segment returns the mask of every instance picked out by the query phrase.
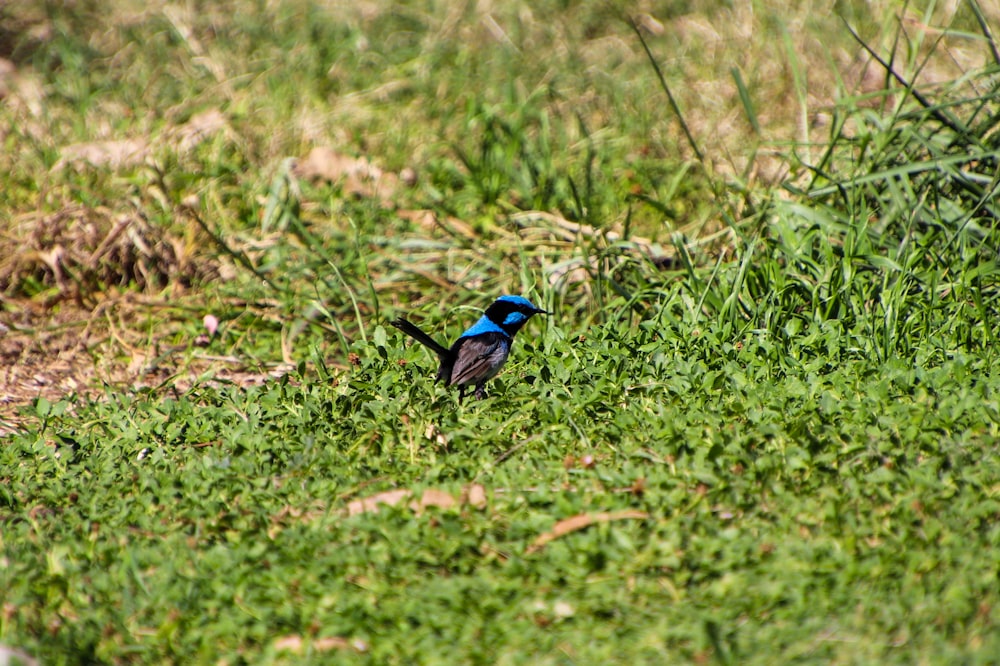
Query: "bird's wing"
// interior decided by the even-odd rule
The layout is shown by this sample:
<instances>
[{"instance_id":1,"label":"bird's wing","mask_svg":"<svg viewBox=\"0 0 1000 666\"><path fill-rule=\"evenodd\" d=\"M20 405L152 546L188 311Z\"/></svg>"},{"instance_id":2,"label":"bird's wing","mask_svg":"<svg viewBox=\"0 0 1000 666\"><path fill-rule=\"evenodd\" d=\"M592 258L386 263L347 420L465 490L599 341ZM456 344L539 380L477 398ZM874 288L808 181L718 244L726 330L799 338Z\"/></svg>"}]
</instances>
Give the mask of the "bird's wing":
<instances>
[{"instance_id":1,"label":"bird's wing","mask_svg":"<svg viewBox=\"0 0 1000 666\"><path fill-rule=\"evenodd\" d=\"M456 344L458 348L451 374L449 385L465 385L478 383L487 380L496 374L504 363L509 352L510 339L500 333L494 333L490 332L469 337L460 338Z\"/></svg>"}]
</instances>

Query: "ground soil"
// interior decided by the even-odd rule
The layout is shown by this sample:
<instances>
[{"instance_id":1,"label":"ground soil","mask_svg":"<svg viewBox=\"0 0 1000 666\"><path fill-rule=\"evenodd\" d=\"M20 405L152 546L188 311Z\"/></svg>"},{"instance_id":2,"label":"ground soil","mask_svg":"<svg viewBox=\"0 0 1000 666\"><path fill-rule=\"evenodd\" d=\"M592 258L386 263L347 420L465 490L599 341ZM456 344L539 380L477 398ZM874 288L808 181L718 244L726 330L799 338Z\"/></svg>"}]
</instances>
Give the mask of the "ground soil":
<instances>
[{"instance_id":1,"label":"ground soil","mask_svg":"<svg viewBox=\"0 0 1000 666\"><path fill-rule=\"evenodd\" d=\"M255 385L279 377L287 371L287 367L259 368L237 357L212 355L207 333L173 345L178 338L176 326L163 327L159 339L138 338L135 317L143 316L143 311L156 306L156 302L134 294L124 294L89 308L63 302L54 308L29 301L0 300L0 437L10 434L35 418L34 402L42 397L52 403L69 398L73 404L100 399L108 389L127 390L154 388L177 394L183 393L208 372L215 384ZM128 328L116 325L124 315L131 320Z\"/></svg>"}]
</instances>

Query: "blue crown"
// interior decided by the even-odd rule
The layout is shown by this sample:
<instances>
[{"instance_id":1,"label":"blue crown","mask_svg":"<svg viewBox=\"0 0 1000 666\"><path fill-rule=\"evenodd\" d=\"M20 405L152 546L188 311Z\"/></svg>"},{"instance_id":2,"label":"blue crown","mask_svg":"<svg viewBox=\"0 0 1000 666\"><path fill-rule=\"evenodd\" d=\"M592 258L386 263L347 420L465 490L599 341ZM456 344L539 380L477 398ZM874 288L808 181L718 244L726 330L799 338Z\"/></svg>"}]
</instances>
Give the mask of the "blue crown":
<instances>
[{"instance_id":1,"label":"blue crown","mask_svg":"<svg viewBox=\"0 0 1000 666\"><path fill-rule=\"evenodd\" d=\"M499 301L508 302L520 306L537 310L538 308L525 298L515 295L502 295L495 300Z\"/></svg>"}]
</instances>

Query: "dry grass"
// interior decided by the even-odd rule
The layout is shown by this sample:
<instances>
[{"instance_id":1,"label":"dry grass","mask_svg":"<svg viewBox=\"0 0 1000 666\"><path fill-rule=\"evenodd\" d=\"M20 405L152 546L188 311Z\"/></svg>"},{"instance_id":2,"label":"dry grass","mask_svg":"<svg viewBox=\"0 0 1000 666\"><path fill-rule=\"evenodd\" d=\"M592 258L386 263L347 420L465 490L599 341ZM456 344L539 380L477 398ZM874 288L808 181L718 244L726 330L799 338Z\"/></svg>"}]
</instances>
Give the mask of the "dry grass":
<instances>
[{"instance_id":1,"label":"dry grass","mask_svg":"<svg viewBox=\"0 0 1000 666\"><path fill-rule=\"evenodd\" d=\"M156 293L169 287L188 288L195 282L211 281L219 278L219 265L214 256L197 256L198 238L183 239L158 229L140 214L115 213L104 207L92 208L77 204L48 215L33 214L18 218L0 243L0 292L15 298L29 296L33 290L45 303L52 304L71 298L79 307L95 306L97 296L110 288L133 286L141 291Z\"/></svg>"}]
</instances>

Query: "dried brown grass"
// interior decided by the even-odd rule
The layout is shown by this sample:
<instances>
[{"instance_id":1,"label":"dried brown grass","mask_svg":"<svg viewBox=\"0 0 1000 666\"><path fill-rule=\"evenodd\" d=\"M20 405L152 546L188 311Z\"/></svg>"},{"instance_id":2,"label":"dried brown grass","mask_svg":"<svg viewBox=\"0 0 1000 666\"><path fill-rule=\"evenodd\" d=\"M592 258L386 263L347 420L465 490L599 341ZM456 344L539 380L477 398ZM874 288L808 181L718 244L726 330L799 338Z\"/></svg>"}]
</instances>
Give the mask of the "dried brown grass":
<instances>
[{"instance_id":1,"label":"dried brown grass","mask_svg":"<svg viewBox=\"0 0 1000 666\"><path fill-rule=\"evenodd\" d=\"M99 293L114 287L133 287L146 292L157 292L173 284L186 288L194 282L214 279L219 276L219 260L211 255L197 252L201 245L194 239L188 240L165 231L144 218L140 212L122 213L103 207L94 208L76 204L50 214L35 213L19 217L0 237L0 294L7 298L21 298L40 294L50 304L69 298L79 306L94 305Z\"/></svg>"}]
</instances>

